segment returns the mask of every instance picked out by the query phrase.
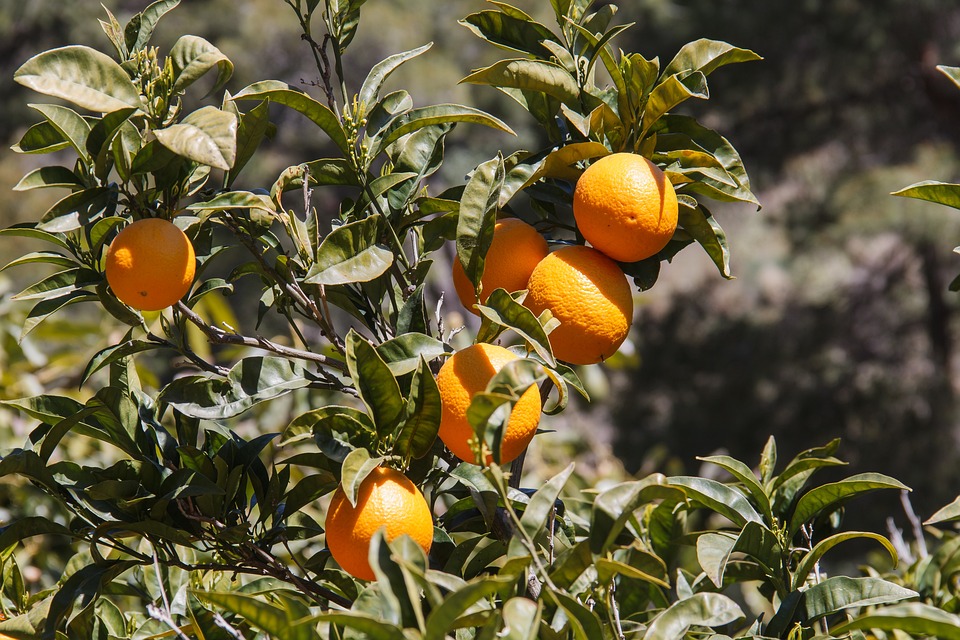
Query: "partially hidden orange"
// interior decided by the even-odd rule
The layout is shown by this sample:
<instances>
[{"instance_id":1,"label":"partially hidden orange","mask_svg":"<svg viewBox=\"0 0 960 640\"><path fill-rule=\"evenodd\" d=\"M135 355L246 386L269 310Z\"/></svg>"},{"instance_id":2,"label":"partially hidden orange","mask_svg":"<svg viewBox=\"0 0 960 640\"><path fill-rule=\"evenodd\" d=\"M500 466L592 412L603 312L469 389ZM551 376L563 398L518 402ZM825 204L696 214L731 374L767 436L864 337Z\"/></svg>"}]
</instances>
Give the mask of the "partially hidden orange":
<instances>
[{"instance_id":1,"label":"partially hidden orange","mask_svg":"<svg viewBox=\"0 0 960 640\"><path fill-rule=\"evenodd\" d=\"M507 363L519 357L503 347L484 343L479 343L457 352L446 361L438 373L437 382L441 397L442 408L439 436L448 449L461 460L476 464L477 458L469 442L477 437L467 418L467 411L475 394L485 390L490 380ZM523 393L512 409L501 443L501 465L510 462L523 452L535 434L541 415L541 397L538 389L534 384ZM487 465L493 460L489 455L486 460Z\"/></svg>"},{"instance_id":2,"label":"partially hidden orange","mask_svg":"<svg viewBox=\"0 0 960 640\"><path fill-rule=\"evenodd\" d=\"M548 308L561 324L548 335L555 357L568 363L582 365L599 363L616 353L628 334L633 318L633 300L631 288L623 272L615 262L598 250L584 246L565 246L551 253L539 264L530 277L525 305L538 315Z\"/></svg>"},{"instance_id":3,"label":"partially hidden orange","mask_svg":"<svg viewBox=\"0 0 960 640\"><path fill-rule=\"evenodd\" d=\"M479 300L481 304L485 303L490 293L499 287L509 292L525 289L531 272L548 251L547 241L532 226L517 218L505 218L496 222L492 241L485 258ZM463 306L475 314L480 315L474 307L478 300L473 287L457 257L453 264L453 280L455 289Z\"/></svg>"},{"instance_id":4,"label":"partially hidden orange","mask_svg":"<svg viewBox=\"0 0 960 640\"><path fill-rule=\"evenodd\" d=\"M404 534L408 535L428 554L432 544L434 525L430 508L420 490L401 472L390 468L378 467L361 482L355 507L351 505L341 486L336 490L329 506L325 522L326 544L333 557L344 571L359 579L374 580L375 575L369 561L369 549L374 534L383 527L386 541L391 541Z\"/></svg>"},{"instance_id":5,"label":"partially hidden orange","mask_svg":"<svg viewBox=\"0 0 960 640\"><path fill-rule=\"evenodd\" d=\"M597 160L586 169L577 182L574 195L573 210L578 228L583 236L592 246L615 260L622 262L634 262L653 256L665 247L673 236L678 222L678 202L674 188L661 169L645 157L630 153L615 153Z\"/></svg>"},{"instance_id":6,"label":"partially hidden orange","mask_svg":"<svg viewBox=\"0 0 960 640\"><path fill-rule=\"evenodd\" d=\"M192 244L183 231L171 222L157 218L147 218L136 221L122 229L110 244L106 256L105 267L106 279L112 291L121 301L138 310L151 311L161 310L176 303L189 291L195 275L196 259Z\"/></svg>"}]
</instances>

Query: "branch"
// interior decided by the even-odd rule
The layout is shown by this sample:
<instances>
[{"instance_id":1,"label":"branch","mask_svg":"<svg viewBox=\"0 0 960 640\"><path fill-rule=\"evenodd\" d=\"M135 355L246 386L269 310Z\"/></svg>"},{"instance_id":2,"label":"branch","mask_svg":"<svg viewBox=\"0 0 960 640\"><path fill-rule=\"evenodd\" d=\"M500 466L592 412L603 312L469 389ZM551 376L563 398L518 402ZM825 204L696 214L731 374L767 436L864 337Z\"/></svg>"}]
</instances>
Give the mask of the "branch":
<instances>
[{"instance_id":1,"label":"branch","mask_svg":"<svg viewBox=\"0 0 960 640\"><path fill-rule=\"evenodd\" d=\"M217 344L227 344L247 346L266 350L287 357L305 360L335 369L341 372L347 372L346 364L333 358L312 352L285 346L277 344L262 336L251 337L232 332L228 332L206 323L198 314L181 302L177 302L176 309L201 330L210 342Z\"/></svg>"}]
</instances>

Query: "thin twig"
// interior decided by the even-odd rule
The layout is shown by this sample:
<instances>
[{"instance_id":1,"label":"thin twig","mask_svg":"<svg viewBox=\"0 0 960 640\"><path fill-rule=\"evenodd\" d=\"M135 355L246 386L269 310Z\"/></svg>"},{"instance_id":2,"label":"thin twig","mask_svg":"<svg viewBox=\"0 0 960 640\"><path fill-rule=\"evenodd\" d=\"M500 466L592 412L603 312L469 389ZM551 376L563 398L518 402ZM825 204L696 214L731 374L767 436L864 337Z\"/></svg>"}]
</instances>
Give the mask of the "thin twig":
<instances>
[{"instance_id":1,"label":"thin twig","mask_svg":"<svg viewBox=\"0 0 960 640\"><path fill-rule=\"evenodd\" d=\"M246 640L242 633L227 622L219 612L216 612L213 617L214 623L238 640Z\"/></svg>"},{"instance_id":2,"label":"thin twig","mask_svg":"<svg viewBox=\"0 0 960 640\"><path fill-rule=\"evenodd\" d=\"M227 344L247 346L262 349L291 358L295 358L317 363L343 372L347 371L346 364L338 360L317 353L279 345L262 336L251 337L225 331L217 327L208 324L196 313L181 302L177 302L177 310L199 328L210 341L217 344Z\"/></svg>"},{"instance_id":3,"label":"thin twig","mask_svg":"<svg viewBox=\"0 0 960 640\"><path fill-rule=\"evenodd\" d=\"M148 331L147 336L148 340L172 349L180 353L201 370L221 376L225 377L229 373L229 369L209 362L201 358L189 348L183 347L179 347L173 343Z\"/></svg>"},{"instance_id":4,"label":"thin twig","mask_svg":"<svg viewBox=\"0 0 960 640\"><path fill-rule=\"evenodd\" d=\"M907 517L911 524L918 548L919 558L927 558L928 552L926 545L921 521L913 509L912 504L909 498L909 492L906 490L901 490L900 499Z\"/></svg>"},{"instance_id":5,"label":"thin twig","mask_svg":"<svg viewBox=\"0 0 960 640\"><path fill-rule=\"evenodd\" d=\"M155 606L152 603L147 605L147 611L150 617L164 623L168 626L175 632L177 636L183 640L191 640L174 621L168 613Z\"/></svg>"},{"instance_id":6,"label":"thin twig","mask_svg":"<svg viewBox=\"0 0 960 640\"><path fill-rule=\"evenodd\" d=\"M611 580L609 590L609 603L613 616L615 628L617 636L620 640L625 640L625 636L622 627L620 617L619 608L615 596L616 588L616 584L615 580Z\"/></svg>"}]
</instances>

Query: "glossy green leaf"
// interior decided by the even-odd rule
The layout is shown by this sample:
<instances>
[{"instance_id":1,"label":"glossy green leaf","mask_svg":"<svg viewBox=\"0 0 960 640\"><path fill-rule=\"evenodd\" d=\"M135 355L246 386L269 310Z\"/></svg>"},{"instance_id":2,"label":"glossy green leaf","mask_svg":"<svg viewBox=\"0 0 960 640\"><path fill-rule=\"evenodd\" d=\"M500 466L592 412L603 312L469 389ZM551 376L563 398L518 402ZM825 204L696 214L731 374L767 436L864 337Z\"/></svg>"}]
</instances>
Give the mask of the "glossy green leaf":
<instances>
[{"instance_id":1,"label":"glossy green leaf","mask_svg":"<svg viewBox=\"0 0 960 640\"><path fill-rule=\"evenodd\" d=\"M270 135L272 125L269 120L269 113L268 102L264 101L257 105L246 113L239 116L237 135L237 145L236 158L227 178L227 186L232 185L240 172L254 155L265 137Z\"/></svg>"},{"instance_id":2,"label":"glossy green leaf","mask_svg":"<svg viewBox=\"0 0 960 640\"><path fill-rule=\"evenodd\" d=\"M482 276L485 257L492 242L498 204L504 177L503 159L499 156L478 166L468 182L461 197L456 240L457 257L467 277L477 287Z\"/></svg>"},{"instance_id":3,"label":"glossy green leaf","mask_svg":"<svg viewBox=\"0 0 960 640\"><path fill-rule=\"evenodd\" d=\"M939 510L923 523L924 525L943 524L941 523L952 522L960 520L960 496L952 502Z\"/></svg>"},{"instance_id":4,"label":"glossy green leaf","mask_svg":"<svg viewBox=\"0 0 960 640\"><path fill-rule=\"evenodd\" d=\"M408 374L418 369L421 358L429 362L447 354L452 354L453 350L450 346L428 335L416 331L399 335L381 344L376 347L378 353L388 365L392 373L396 376Z\"/></svg>"},{"instance_id":5,"label":"glossy green leaf","mask_svg":"<svg viewBox=\"0 0 960 640\"><path fill-rule=\"evenodd\" d=\"M741 491L736 488L709 479L689 476L676 476L669 479L669 485L681 487L689 498L726 517L736 524L742 527L748 522L762 523L762 518L749 502Z\"/></svg>"},{"instance_id":6,"label":"glossy green leaf","mask_svg":"<svg viewBox=\"0 0 960 640\"><path fill-rule=\"evenodd\" d=\"M952 184L934 181L921 181L891 194L893 195L918 199L944 205L953 208L960 209L960 184Z\"/></svg>"},{"instance_id":7,"label":"glossy green leaf","mask_svg":"<svg viewBox=\"0 0 960 640\"><path fill-rule=\"evenodd\" d=\"M63 99L93 112L106 113L129 107L141 108L140 93L127 74L113 59L89 47L76 45L49 50L32 57L15 72L14 77L16 82L43 94Z\"/></svg>"},{"instance_id":8,"label":"glossy green leaf","mask_svg":"<svg viewBox=\"0 0 960 640\"><path fill-rule=\"evenodd\" d=\"M172 151L183 157L196 162L226 171L232 167L236 157L236 141L238 121L236 115L211 106L207 106L189 114L179 123L154 132L158 141Z\"/></svg>"},{"instance_id":9,"label":"glossy green leaf","mask_svg":"<svg viewBox=\"0 0 960 640\"><path fill-rule=\"evenodd\" d=\"M461 82L511 88L544 93L573 108L579 105L580 89L575 78L563 67L555 63L539 60L513 59L499 61L492 65L476 71L464 78Z\"/></svg>"},{"instance_id":10,"label":"glossy green leaf","mask_svg":"<svg viewBox=\"0 0 960 640\"><path fill-rule=\"evenodd\" d=\"M643 133L649 131L656 121L675 107L690 98L708 99L709 93L704 74L698 71L685 75L671 75L655 87L651 92L644 110L643 119Z\"/></svg>"},{"instance_id":11,"label":"glossy green leaf","mask_svg":"<svg viewBox=\"0 0 960 640\"><path fill-rule=\"evenodd\" d=\"M308 618L294 625L289 612L284 608L268 603L259 597L235 591L226 592L191 590L191 594L203 602L214 605L222 609L238 615L255 627L276 637L282 637L286 640L319 640L319 636L313 628L317 623Z\"/></svg>"},{"instance_id":12,"label":"glossy green leaf","mask_svg":"<svg viewBox=\"0 0 960 640\"><path fill-rule=\"evenodd\" d=\"M81 384L85 383L89 377L102 368L129 356L142 352L159 348L157 344L141 340L131 339L105 348L98 352L90 359L81 376Z\"/></svg>"},{"instance_id":13,"label":"glossy green leaf","mask_svg":"<svg viewBox=\"0 0 960 640\"><path fill-rule=\"evenodd\" d=\"M406 640L407 637L400 628L372 615L356 611L335 612L325 613L312 617L312 621L327 622L331 624L340 625L358 632L359 636L370 640Z\"/></svg>"},{"instance_id":14,"label":"glossy green leaf","mask_svg":"<svg viewBox=\"0 0 960 640\"><path fill-rule=\"evenodd\" d=\"M542 613L542 603L534 601L524 597L512 597L503 604L502 611L504 626L503 630L497 635L504 640L537 640Z\"/></svg>"},{"instance_id":15,"label":"glossy green leaf","mask_svg":"<svg viewBox=\"0 0 960 640\"><path fill-rule=\"evenodd\" d=\"M316 124L329 136L331 140L345 155L349 153L349 145L344 131L338 118L329 107L301 92L291 89L284 83L276 81L262 81L248 86L232 97L233 100L268 100L274 103L281 104L297 111Z\"/></svg>"},{"instance_id":16,"label":"glossy green leaf","mask_svg":"<svg viewBox=\"0 0 960 640\"><path fill-rule=\"evenodd\" d=\"M75 150L80 159L89 160L89 155L86 148L87 139L91 130L90 124L79 114L67 107L49 104L31 104L31 108L41 113L50 124L59 131Z\"/></svg>"},{"instance_id":17,"label":"glossy green leaf","mask_svg":"<svg viewBox=\"0 0 960 640\"><path fill-rule=\"evenodd\" d=\"M209 93L213 94L220 90L232 76L234 67L231 61L216 47L204 39L194 35L185 35L180 37L171 49L169 55L173 67L174 81L173 91L182 91L216 66L218 71L217 80Z\"/></svg>"},{"instance_id":18,"label":"glossy green leaf","mask_svg":"<svg viewBox=\"0 0 960 640\"><path fill-rule=\"evenodd\" d=\"M211 211L241 209L256 209L276 214L274 210L275 205L270 197L245 191L232 191L217 195L213 199L190 204L186 209L193 211Z\"/></svg>"},{"instance_id":19,"label":"glossy green leaf","mask_svg":"<svg viewBox=\"0 0 960 640\"><path fill-rule=\"evenodd\" d=\"M852 540L870 539L880 543L888 553L894 564L898 562L898 555L892 543L884 536L869 532L851 531L832 535L820 541L808 552L804 555L793 574L793 588L798 590L805 582L807 577L814 568L816 563L831 549L841 543Z\"/></svg>"},{"instance_id":20,"label":"glossy green leaf","mask_svg":"<svg viewBox=\"0 0 960 640\"><path fill-rule=\"evenodd\" d=\"M576 169L572 169L570 165L589 159L605 156L610 153L606 146L597 142L589 141L567 144L551 152L536 165L535 169L515 191L521 190L545 177L552 178L570 178L581 173ZM501 205L505 204L503 196L501 196Z\"/></svg>"},{"instance_id":21,"label":"glossy green leaf","mask_svg":"<svg viewBox=\"0 0 960 640\"><path fill-rule=\"evenodd\" d=\"M719 455L720 456L698 457L698 460L716 465L724 469L742 483L744 487L757 505L762 513L766 518L768 523L772 524L773 518L769 500L763 487L752 470L744 463L729 456Z\"/></svg>"},{"instance_id":22,"label":"glossy green leaf","mask_svg":"<svg viewBox=\"0 0 960 640\"><path fill-rule=\"evenodd\" d=\"M599 581L602 583L607 583L615 577L620 576L630 579L649 583L668 590L670 587L664 576L658 576L626 563L601 557L596 560L595 564ZM650 557L656 558L657 556L650 554Z\"/></svg>"},{"instance_id":23,"label":"glossy green leaf","mask_svg":"<svg viewBox=\"0 0 960 640\"><path fill-rule=\"evenodd\" d=\"M424 640L444 640L449 630L454 627L457 619L480 600L500 594L511 584L512 580L508 579L488 577L470 583L449 595L440 606L431 611L426 621Z\"/></svg>"},{"instance_id":24,"label":"glossy green leaf","mask_svg":"<svg viewBox=\"0 0 960 640\"><path fill-rule=\"evenodd\" d=\"M58 201L43 215L37 224L37 228L41 230L56 233L62 233L78 229L98 215L108 204L115 192L107 187L94 187L72 193Z\"/></svg>"},{"instance_id":25,"label":"glossy green leaf","mask_svg":"<svg viewBox=\"0 0 960 640\"><path fill-rule=\"evenodd\" d=\"M684 45L678 52L670 63L664 68L662 76L665 77L690 71L700 71L706 76L719 67L730 64L761 60L761 56L749 50L740 49L725 42L706 39L698 39Z\"/></svg>"},{"instance_id":26,"label":"glossy green leaf","mask_svg":"<svg viewBox=\"0 0 960 640\"><path fill-rule=\"evenodd\" d=\"M525 340L548 365L555 367L556 363L547 334L536 315L526 307L521 304L503 289L495 289L489 296L484 305L477 305L477 309L483 317L498 325L512 329Z\"/></svg>"},{"instance_id":27,"label":"glossy green leaf","mask_svg":"<svg viewBox=\"0 0 960 640\"><path fill-rule=\"evenodd\" d=\"M722 587L725 568L736 541L736 537L730 534L707 532L697 538L696 548L698 562L708 577L718 588Z\"/></svg>"},{"instance_id":28,"label":"glossy green leaf","mask_svg":"<svg viewBox=\"0 0 960 640\"><path fill-rule=\"evenodd\" d=\"M578 640L593 640L603 637L603 628L596 612L589 609L577 599L561 591L548 590L543 593L545 599L553 600L566 614L568 623L574 638Z\"/></svg>"},{"instance_id":29,"label":"glossy green leaf","mask_svg":"<svg viewBox=\"0 0 960 640\"><path fill-rule=\"evenodd\" d=\"M146 47L150 40L160 18L179 4L181 0L159 0L150 4L140 13L135 15L127 25L124 33L127 52L135 52Z\"/></svg>"},{"instance_id":30,"label":"glossy green leaf","mask_svg":"<svg viewBox=\"0 0 960 640\"><path fill-rule=\"evenodd\" d=\"M383 458L370 456L369 452L363 448L357 448L350 452L342 462L341 482L344 492L351 506L356 507L360 487L368 475L382 463Z\"/></svg>"},{"instance_id":31,"label":"glossy green leaf","mask_svg":"<svg viewBox=\"0 0 960 640\"><path fill-rule=\"evenodd\" d=\"M831 636L838 637L855 630L879 629L885 631L900 631L917 636L938 638L944 640L960 640L960 616L948 612L933 606L921 603L909 603L880 608L861 614L851 620L843 622L831 628Z\"/></svg>"},{"instance_id":32,"label":"glossy green leaf","mask_svg":"<svg viewBox=\"0 0 960 640\"><path fill-rule=\"evenodd\" d=\"M574 469L572 461L565 469L551 478L539 488L529 501L520 520L523 528L531 539L535 539L545 531L551 518L555 517L554 509L561 492L569 479Z\"/></svg>"},{"instance_id":33,"label":"glossy green leaf","mask_svg":"<svg viewBox=\"0 0 960 640\"><path fill-rule=\"evenodd\" d=\"M684 494L681 489L670 486L666 477L661 474L653 474L641 480L621 483L603 491L596 496L591 512L590 537L590 547L594 554L603 554L611 548L633 514L643 506L660 498L675 503L684 499Z\"/></svg>"},{"instance_id":34,"label":"glossy green leaf","mask_svg":"<svg viewBox=\"0 0 960 640\"><path fill-rule=\"evenodd\" d=\"M721 594L707 593L696 593L690 597L675 603L654 618L650 623L644 636L645 640L682 640L690 627L715 627L731 623L745 616L735 601Z\"/></svg>"},{"instance_id":35,"label":"glossy green leaf","mask_svg":"<svg viewBox=\"0 0 960 640\"><path fill-rule=\"evenodd\" d=\"M550 54L541 43L545 40L557 42L557 38L548 28L526 16L513 16L501 11L486 10L470 14L459 22L479 37L501 48L544 58Z\"/></svg>"},{"instance_id":36,"label":"glossy green leaf","mask_svg":"<svg viewBox=\"0 0 960 640\"><path fill-rule=\"evenodd\" d=\"M378 243L380 239L380 226L382 218L378 213L366 218L334 228L323 240L317 252L316 261L308 272L304 281L309 284L336 285L370 281L384 274L393 263L394 257L393 253Z\"/></svg>"},{"instance_id":37,"label":"glossy green leaf","mask_svg":"<svg viewBox=\"0 0 960 640\"><path fill-rule=\"evenodd\" d=\"M70 143L63 134L47 121L43 121L30 127L16 144L12 146L12 150L18 153L31 154L41 154L54 152L68 147Z\"/></svg>"},{"instance_id":38,"label":"glossy green leaf","mask_svg":"<svg viewBox=\"0 0 960 640\"><path fill-rule=\"evenodd\" d=\"M159 401L165 402L188 416L203 419L220 419L237 416L258 403L278 397L296 389L307 387L311 382L303 365L285 358L256 356L244 358L234 365L225 379L197 376L187 376L176 379L161 391Z\"/></svg>"},{"instance_id":39,"label":"glossy green leaf","mask_svg":"<svg viewBox=\"0 0 960 640\"><path fill-rule=\"evenodd\" d=\"M53 314L67 306L80 302L91 301L97 298L95 294L82 290L72 290L57 296L42 300L30 310L23 324L18 341L22 342L34 329Z\"/></svg>"},{"instance_id":40,"label":"glossy green leaf","mask_svg":"<svg viewBox=\"0 0 960 640\"><path fill-rule=\"evenodd\" d=\"M873 577L853 578L842 576L834 576L810 587L804 593L803 604L807 618L813 620L850 608L892 603L919 596L916 592L888 581Z\"/></svg>"},{"instance_id":41,"label":"glossy green leaf","mask_svg":"<svg viewBox=\"0 0 960 640\"><path fill-rule=\"evenodd\" d=\"M38 516L23 517L0 528L0 549L8 549L14 545L30 537L41 535L59 535L74 538L75 534L69 529L63 525L47 518Z\"/></svg>"},{"instance_id":42,"label":"glossy green leaf","mask_svg":"<svg viewBox=\"0 0 960 640\"><path fill-rule=\"evenodd\" d=\"M408 134L428 126L463 122L486 126L512 135L516 135L514 131L502 121L478 109L461 105L451 104L440 104L426 107L412 109L396 117L384 132L379 144L380 149L384 148Z\"/></svg>"},{"instance_id":43,"label":"glossy green leaf","mask_svg":"<svg viewBox=\"0 0 960 640\"><path fill-rule=\"evenodd\" d=\"M284 430L279 441L279 445L289 445L313 437L323 455L332 460L342 462L351 451L358 447L375 448L377 441L377 434L372 420L368 414L355 408L335 405L329 405L300 415Z\"/></svg>"},{"instance_id":44,"label":"glossy green leaf","mask_svg":"<svg viewBox=\"0 0 960 640\"><path fill-rule=\"evenodd\" d=\"M440 392L435 379L424 357L420 357L418 367L414 370L406 403L405 415L394 444L394 453L404 458L421 458L429 453L436 439L439 428L442 408Z\"/></svg>"},{"instance_id":45,"label":"glossy green leaf","mask_svg":"<svg viewBox=\"0 0 960 640\"><path fill-rule=\"evenodd\" d=\"M739 184L746 188L751 186L740 155L728 140L715 131L703 126L692 117L678 114L669 114L660 119L653 130L657 132L657 149L664 151L674 149L698 149L710 154L720 162L729 175L733 176Z\"/></svg>"},{"instance_id":46,"label":"glossy green leaf","mask_svg":"<svg viewBox=\"0 0 960 640\"><path fill-rule=\"evenodd\" d=\"M26 191L38 188L48 188L52 187L72 189L83 186L79 177L68 168L60 166L46 166L32 170L27 174L13 187L13 191Z\"/></svg>"},{"instance_id":47,"label":"glossy green leaf","mask_svg":"<svg viewBox=\"0 0 960 640\"><path fill-rule=\"evenodd\" d=\"M375 102L386 79L400 66L404 63L426 52L432 47L432 42L428 44L411 50L390 56L374 66L365 79L358 94L358 101L369 109Z\"/></svg>"},{"instance_id":48,"label":"glossy green leaf","mask_svg":"<svg viewBox=\"0 0 960 640\"><path fill-rule=\"evenodd\" d=\"M834 510L851 498L879 489L891 489L910 490L906 486L897 480L886 475L875 473L865 473L855 475L840 481L819 486L809 491L801 497L791 518L788 530L788 535L792 536L800 529L801 525L818 516L826 514Z\"/></svg>"},{"instance_id":49,"label":"glossy green leaf","mask_svg":"<svg viewBox=\"0 0 960 640\"><path fill-rule=\"evenodd\" d=\"M347 160L338 158L324 158L285 169L271 188L271 197L275 197L279 194L302 188L303 174L306 169L309 185L316 185L360 186L355 173Z\"/></svg>"},{"instance_id":50,"label":"glossy green leaf","mask_svg":"<svg viewBox=\"0 0 960 640\"><path fill-rule=\"evenodd\" d=\"M36 263L49 264L60 267L68 267L72 268L78 266L76 261L59 253L51 251L40 251L29 253L17 258L0 268L0 273L10 268L26 264L34 264Z\"/></svg>"},{"instance_id":51,"label":"glossy green leaf","mask_svg":"<svg viewBox=\"0 0 960 640\"><path fill-rule=\"evenodd\" d=\"M730 269L730 253L725 233L716 220L706 209L701 206L694 208L679 206L679 226L690 234L703 248L724 278L733 279Z\"/></svg>"},{"instance_id":52,"label":"glossy green leaf","mask_svg":"<svg viewBox=\"0 0 960 640\"><path fill-rule=\"evenodd\" d=\"M405 407L396 378L371 343L351 329L345 340L347 366L357 392L369 409L378 434L383 439L393 432L403 418Z\"/></svg>"}]
</instances>

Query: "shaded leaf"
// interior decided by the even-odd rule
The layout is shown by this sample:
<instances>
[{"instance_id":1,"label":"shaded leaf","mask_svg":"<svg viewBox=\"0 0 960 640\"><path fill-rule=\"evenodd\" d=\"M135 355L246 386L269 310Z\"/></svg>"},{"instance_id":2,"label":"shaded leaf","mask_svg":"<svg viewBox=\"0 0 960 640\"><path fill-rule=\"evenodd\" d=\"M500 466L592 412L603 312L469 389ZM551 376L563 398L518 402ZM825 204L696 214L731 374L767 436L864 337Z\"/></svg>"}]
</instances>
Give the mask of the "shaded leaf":
<instances>
[{"instance_id":1,"label":"shaded leaf","mask_svg":"<svg viewBox=\"0 0 960 640\"><path fill-rule=\"evenodd\" d=\"M371 343L351 329L345 339L346 353L346 363L351 377L359 395L369 409L378 435L383 438L391 434L403 418L405 407L396 378Z\"/></svg>"},{"instance_id":2,"label":"shaded leaf","mask_svg":"<svg viewBox=\"0 0 960 640\"><path fill-rule=\"evenodd\" d=\"M669 483L674 486L681 487L689 498L726 517L736 524L742 527L748 522L762 523L762 519L743 494L737 489L709 479L689 476L677 476L669 478Z\"/></svg>"},{"instance_id":3,"label":"shaded leaf","mask_svg":"<svg viewBox=\"0 0 960 640\"><path fill-rule=\"evenodd\" d=\"M404 418L394 444L394 453L405 458L422 458L430 451L436 439L439 428L441 415L441 397L437 383L427 363L427 359L421 355L411 381Z\"/></svg>"},{"instance_id":4,"label":"shaded leaf","mask_svg":"<svg viewBox=\"0 0 960 640\"><path fill-rule=\"evenodd\" d=\"M60 166L45 166L31 171L27 174L13 187L13 191L25 191L37 188L44 188L55 187L72 189L83 186L78 176L68 168Z\"/></svg>"},{"instance_id":5,"label":"shaded leaf","mask_svg":"<svg viewBox=\"0 0 960 640\"><path fill-rule=\"evenodd\" d=\"M149 5L129 22L125 30L125 42L128 52L135 52L145 47L150 39L160 18L179 4L181 0L159 0Z\"/></svg>"},{"instance_id":6,"label":"shaded leaf","mask_svg":"<svg viewBox=\"0 0 960 640\"><path fill-rule=\"evenodd\" d=\"M309 617L292 624L290 613L284 608L266 602L258 597L235 591L225 592L192 590L189 592L203 602L208 603L240 616L252 625L273 636L281 637L287 640L317 640L319 637L313 629L317 623Z\"/></svg>"},{"instance_id":7,"label":"shaded leaf","mask_svg":"<svg viewBox=\"0 0 960 640\"><path fill-rule=\"evenodd\" d=\"M502 121L478 109L461 105L451 104L440 104L410 110L396 117L384 132L379 144L381 149L397 141L403 136L425 127L436 125L463 122L484 125L516 136L514 131Z\"/></svg>"},{"instance_id":8,"label":"shaded leaf","mask_svg":"<svg viewBox=\"0 0 960 640\"><path fill-rule=\"evenodd\" d=\"M467 277L474 286L478 286L483 273L484 258L492 242L500 193L504 178L503 158L499 156L478 166L468 182L461 197L456 238L457 257Z\"/></svg>"},{"instance_id":9,"label":"shaded leaf","mask_svg":"<svg viewBox=\"0 0 960 640\"><path fill-rule=\"evenodd\" d=\"M548 28L526 16L515 16L499 11L486 10L471 14L458 22L479 37L499 47L539 57L546 57L550 52L540 43L545 40L557 42L557 38Z\"/></svg>"},{"instance_id":10,"label":"shaded leaf","mask_svg":"<svg viewBox=\"0 0 960 640\"><path fill-rule=\"evenodd\" d=\"M483 317L498 325L512 329L525 340L548 365L556 367L556 361L553 355L547 334L537 317L532 311L518 302L508 293L503 289L497 289L491 292L484 305L477 305L477 309Z\"/></svg>"}]
</instances>

